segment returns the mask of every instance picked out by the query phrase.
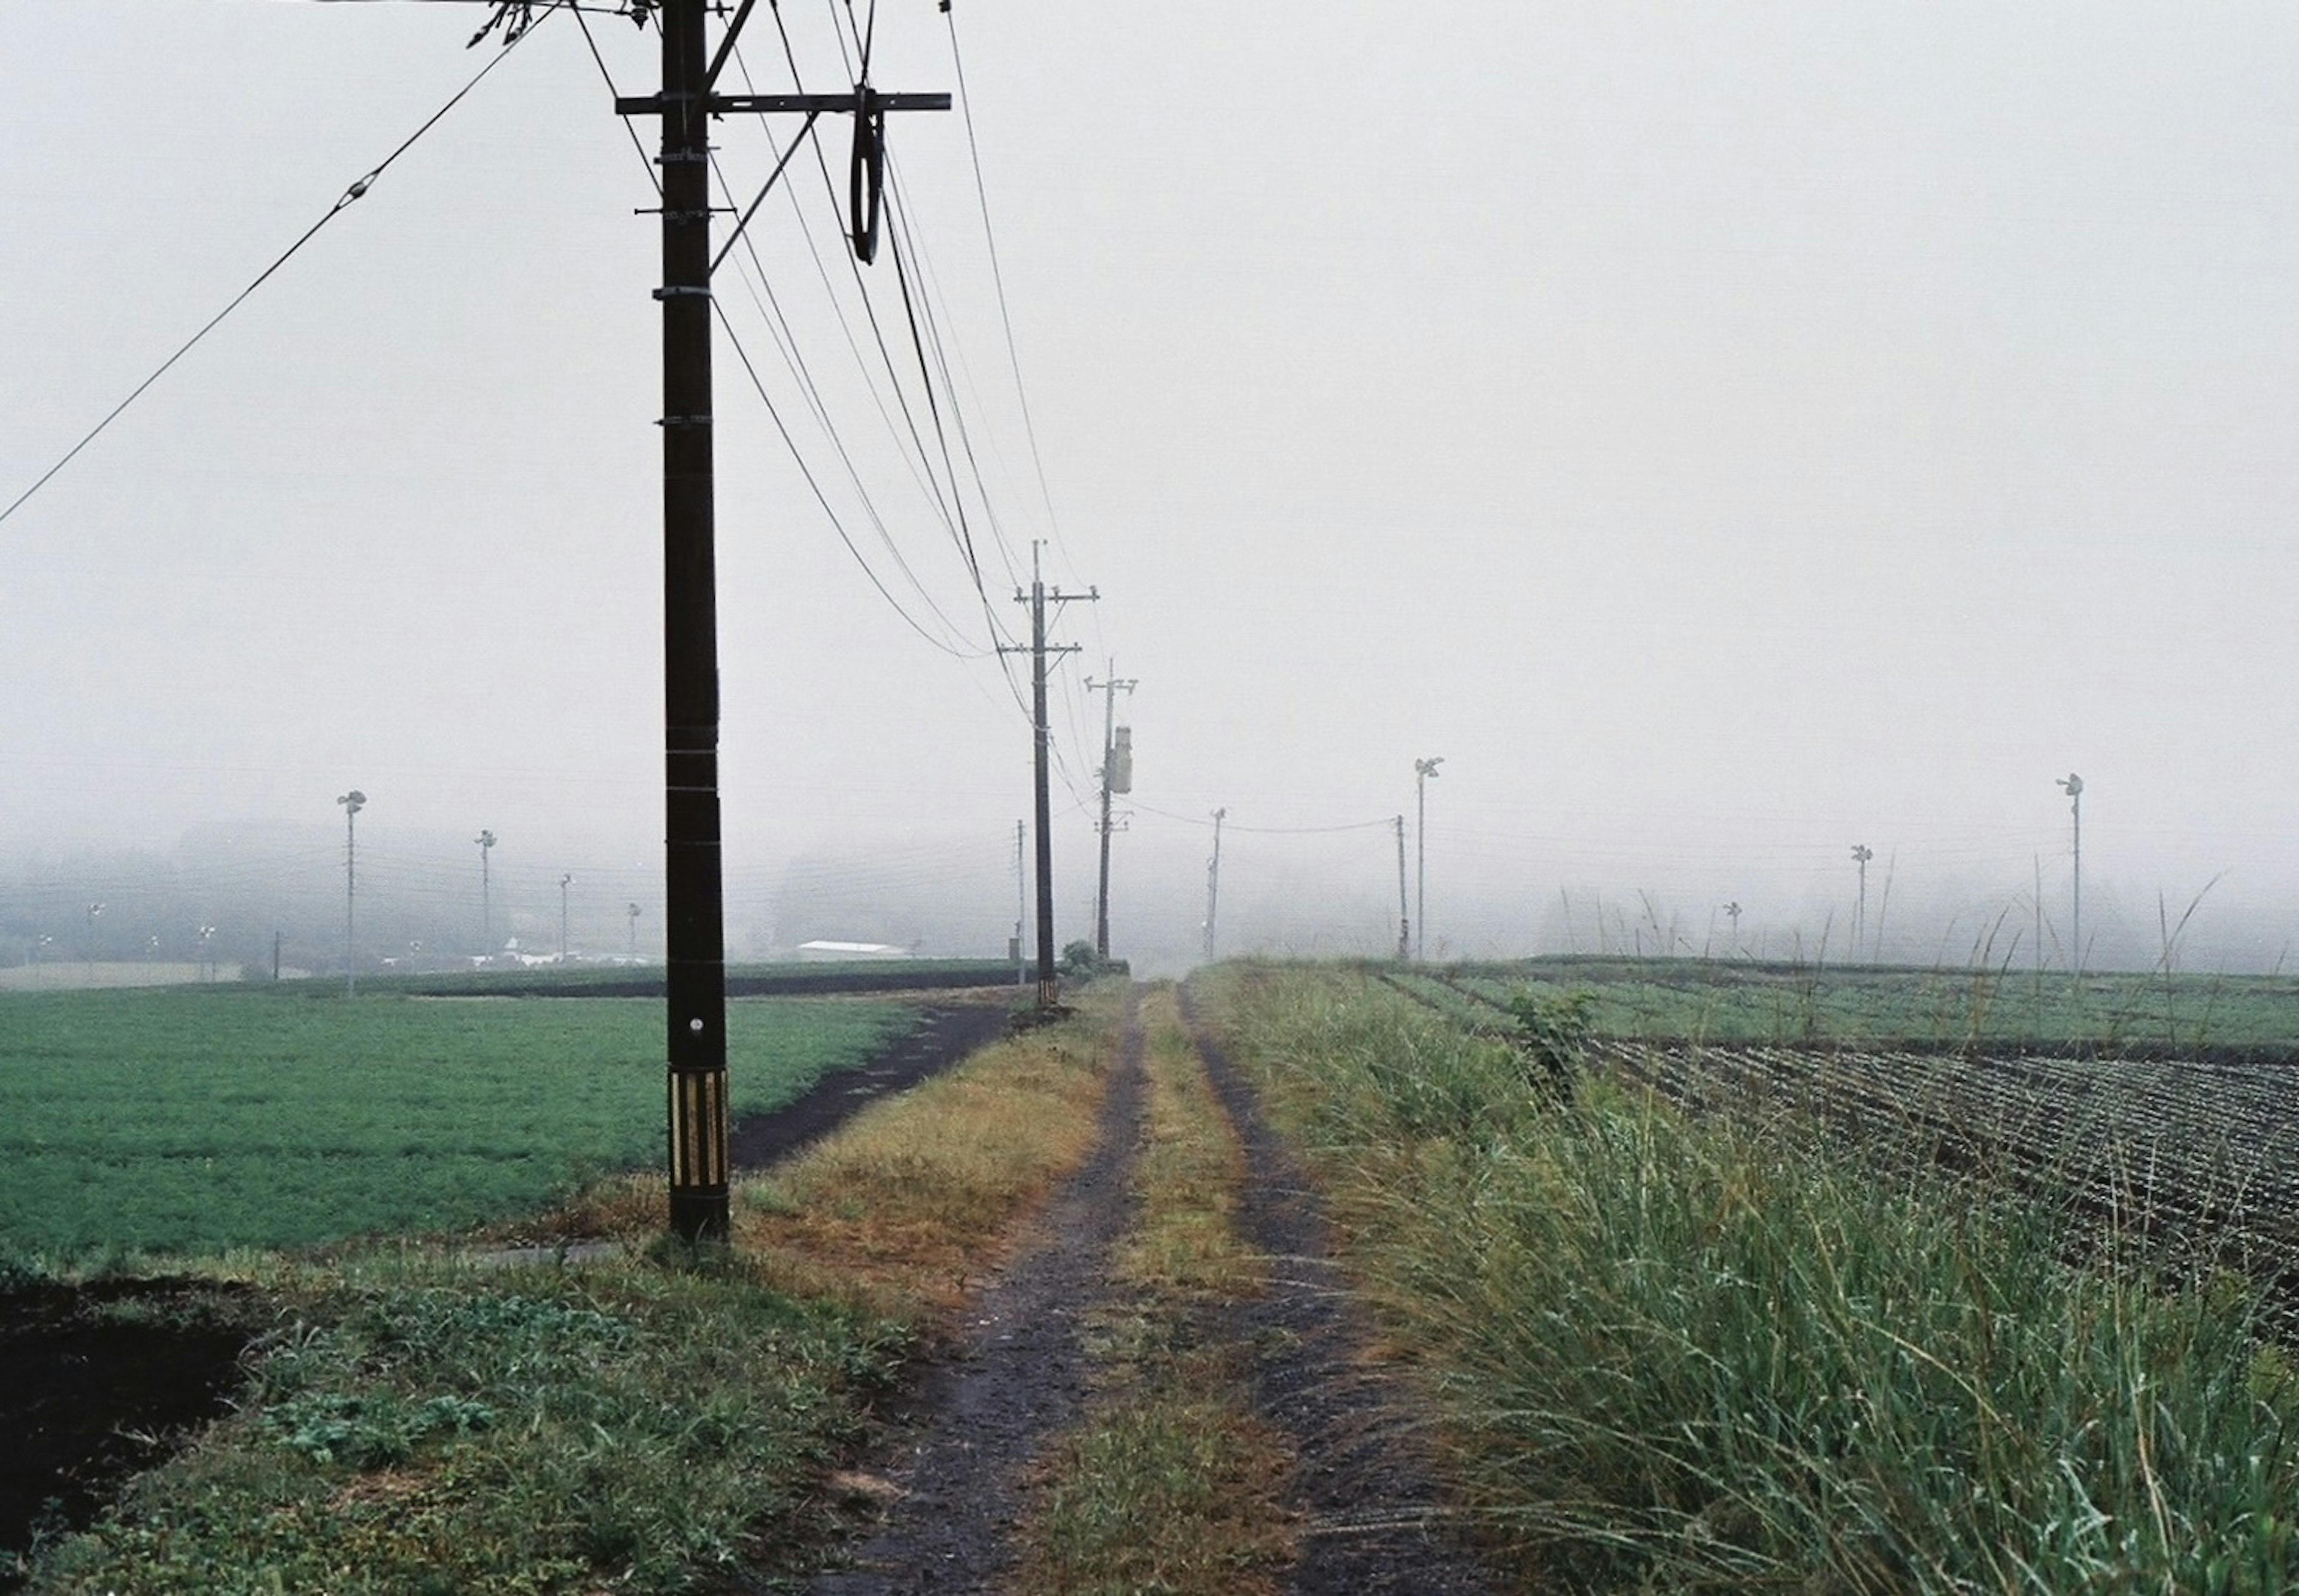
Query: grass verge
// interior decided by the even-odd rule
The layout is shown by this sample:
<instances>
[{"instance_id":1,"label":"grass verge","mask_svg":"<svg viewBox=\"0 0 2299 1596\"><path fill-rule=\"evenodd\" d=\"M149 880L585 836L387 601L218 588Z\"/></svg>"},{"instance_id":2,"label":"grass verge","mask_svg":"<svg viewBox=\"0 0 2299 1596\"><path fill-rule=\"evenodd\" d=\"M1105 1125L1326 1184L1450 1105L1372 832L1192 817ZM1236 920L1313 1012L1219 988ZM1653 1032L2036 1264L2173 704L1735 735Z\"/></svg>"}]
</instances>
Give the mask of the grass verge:
<instances>
[{"instance_id":1,"label":"grass verge","mask_svg":"<svg viewBox=\"0 0 2299 1596\"><path fill-rule=\"evenodd\" d=\"M238 1410L172 1461L135 1482L114 1514L42 1551L30 1579L38 1592L677 1592L723 1588L732 1577L799 1569L833 1518L823 1480L868 1432L872 1407L962 1284L1089 1148L1108 1052L1107 1024L1089 1018L995 1045L923 1087L871 1110L774 1177L737 1185L735 1245L691 1251L662 1240L659 1181L609 1180L585 1193L576 1228L623 1240L621 1255L581 1266L489 1267L448 1244L348 1247L326 1259L245 1255L207 1267L253 1286L272 1306Z\"/></svg>"},{"instance_id":2,"label":"grass verge","mask_svg":"<svg viewBox=\"0 0 2299 1596\"><path fill-rule=\"evenodd\" d=\"M1253 1596L1271 1591L1292 1556L1291 1528L1279 1495L1291 1460L1278 1437L1255 1417L1241 1347L1221 1335L1220 1305L1257 1291L1263 1263L1240 1239L1232 1221L1245 1163L1235 1134L1180 1022L1173 990L1160 987L1142 1002L1150 1084L1144 1145L1136 1169L1141 1217L1114 1255L1116 1294L1091 1320L1096 1386L1083 1423L1055 1442L1040 1462L1025 1526L1024 1588L1050 1596L1111 1596L1150 1591L1182 1596Z\"/></svg>"},{"instance_id":3,"label":"grass verge","mask_svg":"<svg viewBox=\"0 0 2299 1596\"><path fill-rule=\"evenodd\" d=\"M1562 1105L1531 1087L1516 1053L1345 977L1229 969L1207 989L1237 1059L1257 1070L1317 1160L1363 1270L1440 1393L1468 1493L1538 1572L1573 1588L1652 1591L2267 1592L2299 1583L2299 1385L2287 1361L2254 1337L2256 1303L2232 1284L2176 1291L2135 1269L2069 1268L2058 1223L2028 1206L1926 1173L1880 1176L1806 1140L1685 1120L1647 1099L1589 1082Z\"/></svg>"}]
</instances>

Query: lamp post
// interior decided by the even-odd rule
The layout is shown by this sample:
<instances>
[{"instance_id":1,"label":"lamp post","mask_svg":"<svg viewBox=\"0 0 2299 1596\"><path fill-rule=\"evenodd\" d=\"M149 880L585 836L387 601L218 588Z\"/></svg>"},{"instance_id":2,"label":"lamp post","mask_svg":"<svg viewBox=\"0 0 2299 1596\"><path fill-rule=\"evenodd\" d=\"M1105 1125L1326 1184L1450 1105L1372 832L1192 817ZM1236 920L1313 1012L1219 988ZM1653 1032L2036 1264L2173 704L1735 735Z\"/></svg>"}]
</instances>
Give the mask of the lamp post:
<instances>
[{"instance_id":1,"label":"lamp post","mask_svg":"<svg viewBox=\"0 0 2299 1596\"><path fill-rule=\"evenodd\" d=\"M2071 807L2072 848L2071 976L2079 978L2083 950L2080 930L2081 888L2080 819L2080 799L2085 785L2079 775L2071 772L2066 778L2057 778L2055 784L2069 795Z\"/></svg>"},{"instance_id":2,"label":"lamp post","mask_svg":"<svg viewBox=\"0 0 2299 1596\"><path fill-rule=\"evenodd\" d=\"M87 932L84 943L84 961L92 968L95 959L95 924L106 906L101 902L89 903L87 912Z\"/></svg>"},{"instance_id":3,"label":"lamp post","mask_svg":"<svg viewBox=\"0 0 2299 1596\"><path fill-rule=\"evenodd\" d=\"M632 962L636 963L635 933L637 921L642 912L641 906L635 902L629 902L626 911L628 926L628 956Z\"/></svg>"},{"instance_id":4,"label":"lamp post","mask_svg":"<svg viewBox=\"0 0 2299 1596\"><path fill-rule=\"evenodd\" d=\"M361 790L354 789L336 800L344 810L346 821L346 996L355 995L356 983L355 895L355 817L367 802L366 795Z\"/></svg>"},{"instance_id":5,"label":"lamp post","mask_svg":"<svg viewBox=\"0 0 2299 1596\"><path fill-rule=\"evenodd\" d=\"M1858 883L1854 934L1854 959L1857 960L1865 929L1866 872L1867 864L1873 857L1872 850L1863 844L1856 844L1852 846L1851 856L1858 869Z\"/></svg>"},{"instance_id":6,"label":"lamp post","mask_svg":"<svg viewBox=\"0 0 2299 1596\"><path fill-rule=\"evenodd\" d=\"M560 934L559 960L562 965L567 962L569 952L569 934L568 894L572 879L571 873L563 873L560 884L561 897Z\"/></svg>"},{"instance_id":7,"label":"lamp post","mask_svg":"<svg viewBox=\"0 0 2299 1596\"><path fill-rule=\"evenodd\" d=\"M483 829L474 842L480 851L482 869L482 902L483 922L481 952L491 957L493 952L491 921L491 896L489 866L489 853L498 840L491 829Z\"/></svg>"},{"instance_id":8,"label":"lamp post","mask_svg":"<svg viewBox=\"0 0 2299 1596\"><path fill-rule=\"evenodd\" d=\"M1425 895L1425 794L1427 780L1439 775L1438 768L1443 761L1442 755L1415 761L1417 812L1416 819L1416 855L1415 960L1424 961L1427 922Z\"/></svg>"},{"instance_id":9,"label":"lamp post","mask_svg":"<svg viewBox=\"0 0 2299 1596\"><path fill-rule=\"evenodd\" d=\"M211 924L203 924L198 928L198 936L203 981L212 981L214 977L212 947L212 939L217 932L217 927Z\"/></svg>"},{"instance_id":10,"label":"lamp post","mask_svg":"<svg viewBox=\"0 0 2299 1596\"><path fill-rule=\"evenodd\" d=\"M1210 965L1216 958L1216 925L1222 829L1226 813L1225 806L1212 811L1214 825L1213 850L1208 866L1208 906L1204 931L1204 960Z\"/></svg>"}]
</instances>

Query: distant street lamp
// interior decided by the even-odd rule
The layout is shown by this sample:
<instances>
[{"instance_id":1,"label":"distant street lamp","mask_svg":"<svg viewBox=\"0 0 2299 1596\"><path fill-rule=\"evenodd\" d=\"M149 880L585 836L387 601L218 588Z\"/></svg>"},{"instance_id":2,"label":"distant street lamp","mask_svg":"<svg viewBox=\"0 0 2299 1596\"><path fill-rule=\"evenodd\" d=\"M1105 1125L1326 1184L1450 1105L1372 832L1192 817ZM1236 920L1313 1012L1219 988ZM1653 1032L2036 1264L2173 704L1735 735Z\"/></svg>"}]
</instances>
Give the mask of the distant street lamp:
<instances>
[{"instance_id":1,"label":"distant street lamp","mask_svg":"<svg viewBox=\"0 0 2299 1596\"><path fill-rule=\"evenodd\" d=\"M2080 799L2085 785L2079 775L2071 772L2068 777L2056 779L2055 784L2069 795L2071 806L2073 870L2072 890L2071 937L2073 947L2071 960L2071 975L2079 977L2083 950L2080 929L2081 886L2080 864Z\"/></svg>"},{"instance_id":2,"label":"distant street lamp","mask_svg":"<svg viewBox=\"0 0 2299 1596\"><path fill-rule=\"evenodd\" d=\"M85 943L85 961L92 967L95 954L95 923L106 906L101 902L89 904L87 913L87 930Z\"/></svg>"},{"instance_id":3,"label":"distant street lamp","mask_svg":"<svg viewBox=\"0 0 2299 1596\"><path fill-rule=\"evenodd\" d=\"M346 996L355 995L356 985L355 887L355 817L369 801L363 792L354 789L336 800L344 810L346 821Z\"/></svg>"},{"instance_id":4,"label":"distant street lamp","mask_svg":"<svg viewBox=\"0 0 2299 1596\"><path fill-rule=\"evenodd\" d=\"M491 898L489 871L489 853L498 840L491 829L483 829L474 842L479 849L482 866L482 900L483 912L482 952L491 954L493 951L491 923Z\"/></svg>"},{"instance_id":5,"label":"distant street lamp","mask_svg":"<svg viewBox=\"0 0 2299 1596\"><path fill-rule=\"evenodd\" d=\"M1735 900L1721 906L1730 923L1735 952L1739 951L1739 926L1743 909Z\"/></svg>"},{"instance_id":6,"label":"distant street lamp","mask_svg":"<svg viewBox=\"0 0 2299 1596\"><path fill-rule=\"evenodd\" d=\"M560 884L561 900L560 962L563 964L567 961L569 953L568 913L568 891L572 880L571 873L563 874Z\"/></svg>"},{"instance_id":7,"label":"distant street lamp","mask_svg":"<svg viewBox=\"0 0 2299 1596\"><path fill-rule=\"evenodd\" d=\"M641 906L635 902L630 902L627 908L627 918L628 924L628 956L634 963L636 960L635 935L637 921L642 912Z\"/></svg>"},{"instance_id":8,"label":"distant street lamp","mask_svg":"<svg viewBox=\"0 0 2299 1596\"><path fill-rule=\"evenodd\" d=\"M1853 941L1855 960L1858 959L1865 931L1866 869L1874 853L1864 843L1852 845L1851 855L1858 869L1858 886Z\"/></svg>"},{"instance_id":9,"label":"distant street lamp","mask_svg":"<svg viewBox=\"0 0 2299 1596\"><path fill-rule=\"evenodd\" d=\"M1439 775L1438 767L1444 761L1442 756L1415 760L1417 811L1416 819L1416 861L1415 960L1425 960L1427 919L1425 896L1425 801L1426 781Z\"/></svg>"},{"instance_id":10,"label":"distant street lamp","mask_svg":"<svg viewBox=\"0 0 2299 1596\"><path fill-rule=\"evenodd\" d=\"M203 980L211 980L214 978L211 944L218 928L211 924L203 924L198 928L198 938Z\"/></svg>"},{"instance_id":11,"label":"distant street lamp","mask_svg":"<svg viewBox=\"0 0 2299 1596\"><path fill-rule=\"evenodd\" d=\"M1214 823L1213 848L1208 866L1208 907L1204 928L1204 960L1210 965L1216 958L1217 936L1216 932L1222 829L1226 813L1225 806L1211 811Z\"/></svg>"}]
</instances>

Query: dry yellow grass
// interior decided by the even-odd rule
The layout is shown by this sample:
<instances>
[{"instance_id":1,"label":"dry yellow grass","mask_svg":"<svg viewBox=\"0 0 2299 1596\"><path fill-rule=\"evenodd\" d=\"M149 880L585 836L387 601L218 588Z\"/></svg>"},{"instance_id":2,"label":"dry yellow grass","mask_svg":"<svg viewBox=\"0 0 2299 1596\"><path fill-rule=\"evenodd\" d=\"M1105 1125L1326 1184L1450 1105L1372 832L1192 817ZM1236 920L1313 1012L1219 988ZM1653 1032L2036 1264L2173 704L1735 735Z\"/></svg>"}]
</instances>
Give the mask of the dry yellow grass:
<instances>
[{"instance_id":1,"label":"dry yellow grass","mask_svg":"<svg viewBox=\"0 0 2299 1596\"><path fill-rule=\"evenodd\" d=\"M1293 1559L1292 1524L1279 1496L1291 1460L1280 1437L1255 1417L1241 1346L1222 1334L1220 1305L1259 1290L1263 1262L1240 1237L1232 1222L1246 1168L1242 1148L1180 1022L1174 991L1161 986L1141 1001L1149 1081L1143 1143L1135 1170L1141 1215L1113 1258L1117 1296L1093 1315L1097 1389L1083 1423L1055 1442L1034 1470L1033 1502L1024 1525L1024 1588L1048 1596L1110 1596L1150 1590L1183 1596L1264 1596Z\"/></svg>"},{"instance_id":2,"label":"dry yellow grass","mask_svg":"<svg viewBox=\"0 0 2299 1596\"><path fill-rule=\"evenodd\" d=\"M735 1245L779 1282L805 1294L842 1297L899 1313L954 1309L975 1284L1002 1262L1017 1228L1087 1156L1095 1143L1097 1113L1117 1044L1114 996L1090 1002L1075 1021L1000 1042L916 1090L878 1104L775 1173L738 1184L735 1201Z\"/></svg>"}]
</instances>

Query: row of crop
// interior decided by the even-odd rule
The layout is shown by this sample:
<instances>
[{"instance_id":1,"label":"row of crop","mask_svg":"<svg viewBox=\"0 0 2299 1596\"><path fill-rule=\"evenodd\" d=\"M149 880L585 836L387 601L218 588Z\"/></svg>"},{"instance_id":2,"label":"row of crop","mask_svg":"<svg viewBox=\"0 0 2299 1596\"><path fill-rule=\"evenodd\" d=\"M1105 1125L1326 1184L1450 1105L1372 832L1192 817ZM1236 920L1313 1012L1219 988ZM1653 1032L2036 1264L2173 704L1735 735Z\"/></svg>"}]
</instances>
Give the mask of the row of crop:
<instances>
[{"instance_id":1,"label":"row of crop","mask_svg":"<svg viewBox=\"0 0 2299 1596\"><path fill-rule=\"evenodd\" d=\"M1233 1055L1257 1070L1317 1160L1368 1276L1445 1402L1461 1476L1489 1533L1522 1550L1540 1588L1882 1592L2281 1592L2299 1579L2288 1503L2299 1498L2299 1384L2280 1356L2259 1350L2255 1303L2220 1283L2195 1291L2137 1272L2073 1267L2057 1214L1912 1165L1883 1169L1786 1116L1686 1115L1595 1073L1562 1098L1528 1080L1524 1055L1377 984L1331 973L1231 969L1215 996Z\"/></svg>"},{"instance_id":2,"label":"row of crop","mask_svg":"<svg viewBox=\"0 0 2299 1596\"><path fill-rule=\"evenodd\" d=\"M1903 1163L1913 1159L1999 1183L2078 1214L2110 1247L2144 1241L2160 1260L2190 1269L2231 1265L2267 1285L2287 1334L2299 1334L2299 1278L2291 1263L2299 1238L2299 1124L2289 1112L2299 1066L1873 1050L1606 1040L1596 1043L1592 1055L1620 1075L1656 1089L1684 1108L1758 1121L1784 1115ZM1505 1021L1508 1011L1493 979L1425 977L1405 993L1471 1030Z\"/></svg>"},{"instance_id":3,"label":"row of crop","mask_svg":"<svg viewBox=\"0 0 2299 1596\"><path fill-rule=\"evenodd\" d=\"M1600 1032L1627 1039L1752 1043L1839 1042L1933 1046L2076 1046L2107 1052L2169 1052L2249 1048L2289 1053L2299 1047L2299 984L2287 977L2111 974L2069 977L1987 968L1909 968L1686 960L1591 965L1585 961L1534 960L1507 965L1473 965L1416 974L1454 987L1473 1001L1501 1001L1521 987L1592 990Z\"/></svg>"}]
</instances>

